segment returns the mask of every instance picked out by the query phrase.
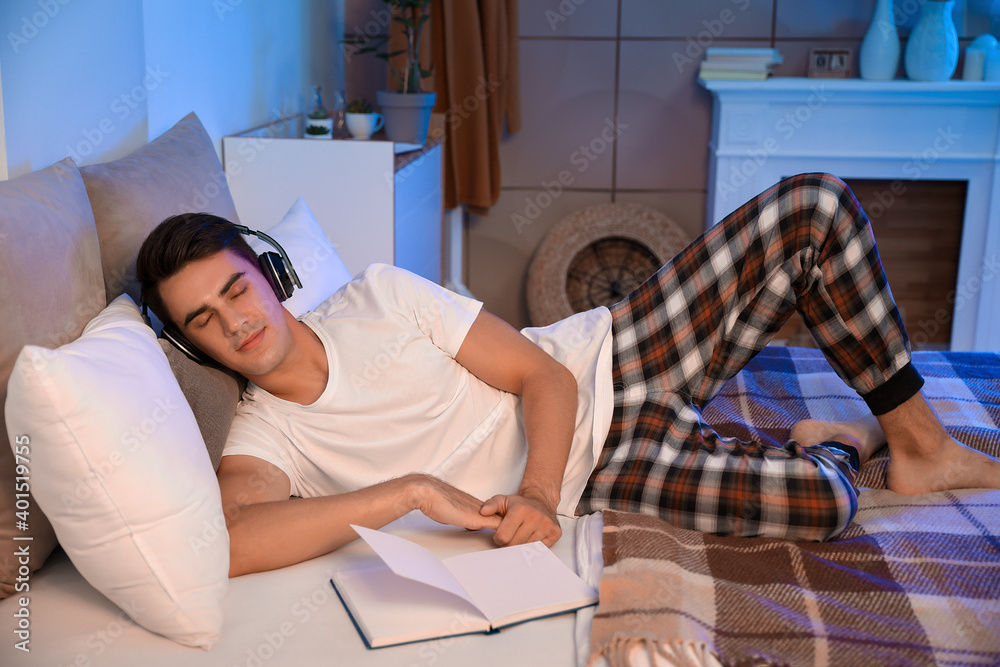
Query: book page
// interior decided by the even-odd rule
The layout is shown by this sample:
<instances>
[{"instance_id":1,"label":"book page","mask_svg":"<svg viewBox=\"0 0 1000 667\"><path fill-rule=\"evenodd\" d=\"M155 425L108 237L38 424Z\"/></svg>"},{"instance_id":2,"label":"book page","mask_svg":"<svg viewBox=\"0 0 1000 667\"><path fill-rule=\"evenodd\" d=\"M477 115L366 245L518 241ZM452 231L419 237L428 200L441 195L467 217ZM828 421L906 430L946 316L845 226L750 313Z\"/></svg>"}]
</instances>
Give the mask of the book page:
<instances>
[{"instance_id":1,"label":"book page","mask_svg":"<svg viewBox=\"0 0 1000 667\"><path fill-rule=\"evenodd\" d=\"M474 606L448 592L396 574L381 562L376 565L363 566L357 569L339 570L332 575L331 581L369 646L375 648L489 630L491 625Z\"/></svg>"},{"instance_id":2,"label":"book page","mask_svg":"<svg viewBox=\"0 0 1000 667\"><path fill-rule=\"evenodd\" d=\"M553 614L586 606L597 602L598 594L581 579L540 541L526 544L469 553L450 557L443 562L469 594L475 604L494 625L506 625L542 615Z\"/></svg>"},{"instance_id":3,"label":"book page","mask_svg":"<svg viewBox=\"0 0 1000 667\"><path fill-rule=\"evenodd\" d=\"M409 540L387 533L351 524L351 526L388 566L397 575L418 581L453 594L476 606L475 602L441 560L425 548Z\"/></svg>"}]
</instances>

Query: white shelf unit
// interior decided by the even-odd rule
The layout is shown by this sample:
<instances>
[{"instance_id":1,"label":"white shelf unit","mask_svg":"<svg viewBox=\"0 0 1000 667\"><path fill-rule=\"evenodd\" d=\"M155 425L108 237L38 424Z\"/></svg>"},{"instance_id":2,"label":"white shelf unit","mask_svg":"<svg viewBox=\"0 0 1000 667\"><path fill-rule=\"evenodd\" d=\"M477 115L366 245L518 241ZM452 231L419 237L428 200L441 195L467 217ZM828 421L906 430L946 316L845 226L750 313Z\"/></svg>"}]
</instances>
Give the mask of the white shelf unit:
<instances>
[{"instance_id":1,"label":"white shelf unit","mask_svg":"<svg viewBox=\"0 0 1000 667\"><path fill-rule=\"evenodd\" d=\"M397 265L438 283L442 283L442 145L430 144L419 150L398 154L392 141L335 139L324 140L283 137L277 126L267 126L236 136L223 137L223 165L241 223L263 231L277 223L300 195L304 198L353 275L375 262Z\"/></svg>"}]
</instances>

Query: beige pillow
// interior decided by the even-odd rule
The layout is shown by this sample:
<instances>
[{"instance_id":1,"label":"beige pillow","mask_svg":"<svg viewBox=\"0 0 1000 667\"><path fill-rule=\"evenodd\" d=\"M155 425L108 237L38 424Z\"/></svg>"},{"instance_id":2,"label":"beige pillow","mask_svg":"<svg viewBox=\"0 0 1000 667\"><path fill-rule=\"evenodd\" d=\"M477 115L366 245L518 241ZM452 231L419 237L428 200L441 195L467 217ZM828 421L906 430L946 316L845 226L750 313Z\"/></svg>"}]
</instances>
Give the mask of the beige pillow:
<instances>
[{"instance_id":1,"label":"beige pillow","mask_svg":"<svg viewBox=\"0 0 1000 667\"><path fill-rule=\"evenodd\" d=\"M217 471L238 403L247 383L246 379L233 371L219 366L198 364L165 340L159 338L159 343L166 355L173 373L195 417L210 457L213 467Z\"/></svg>"},{"instance_id":2,"label":"beige pillow","mask_svg":"<svg viewBox=\"0 0 1000 667\"><path fill-rule=\"evenodd\" d=\"M54 348L77 338L87 323L105 307L105 295L97 233L85 187L75 164L68 158L50 167L0 184L0 301L0 405L6 405L8 381L17 356L25 344ZM4 412L0 432L0 538L0 598L24 590L25 576L19 578L19 550L28 545L29 567L33 570L41 565L57 544L52 527L32 498L17 498L18 477L28 478L20 481L21 489L31 485L31 453L45 444L32 440L32 433L12 434L24 445L23 475L17 475ZM18 499L27 514L16 515ZM29 529L18 530L18 522L23 520ZM15 541L13 537L32 537L31 541Z\"/></svg>"},{"instance_id":3,"label":"beige pillow","mask_svg":"<svg viewBox=\"0 0 1000 667\"><path fill-rule=\"evenodd\" d=\"M135 262L140 246L150 231L166 217L185 212L206 212L221 216L233 222L239 222L221 164L211 139L195 114L191 113L162 135L129 155L116 161L82 167L81 171L91 203L99 237L107 304L124 291L139 303L139 289L135 277Z\"/></svg>"}]
</instances>

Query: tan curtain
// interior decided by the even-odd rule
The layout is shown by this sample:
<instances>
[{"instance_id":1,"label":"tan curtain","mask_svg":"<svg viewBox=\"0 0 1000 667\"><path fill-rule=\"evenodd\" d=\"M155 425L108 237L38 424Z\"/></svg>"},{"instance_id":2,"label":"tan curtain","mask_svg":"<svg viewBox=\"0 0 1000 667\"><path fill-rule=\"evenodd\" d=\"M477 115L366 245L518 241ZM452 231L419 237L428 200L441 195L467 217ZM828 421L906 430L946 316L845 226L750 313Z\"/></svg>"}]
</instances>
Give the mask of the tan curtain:
<instances>
[{"instance_id":1,"label":"tan curtain","mask_svg":"<svg viewBox=\"0 0 1000 667\"><path fill-rule=\"evenodd\" d=\"M483 214L498 200L501 180L499 146L506 125L506 131L512 133L521 128L518 45L518 0L432 0L428 34L423 35L422 52L429 48L434 75L425 89L437 92L435 112L444 113L444 202L447 209L465 204L472 213Z\"/></svg>"}]
</instances>

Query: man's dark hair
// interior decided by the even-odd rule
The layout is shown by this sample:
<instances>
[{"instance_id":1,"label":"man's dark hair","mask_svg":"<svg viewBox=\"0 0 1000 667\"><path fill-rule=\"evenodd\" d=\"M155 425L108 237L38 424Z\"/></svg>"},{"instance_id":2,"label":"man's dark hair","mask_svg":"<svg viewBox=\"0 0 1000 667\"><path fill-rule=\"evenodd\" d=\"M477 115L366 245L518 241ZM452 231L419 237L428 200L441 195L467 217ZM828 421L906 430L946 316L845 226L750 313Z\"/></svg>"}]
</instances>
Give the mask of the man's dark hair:
<instances>
[{"instance_id":1,"label":"man's dark hair","mask_svg":"<svg viewBox=\"0 0 1000 667\"><path fill-rule=\"evenodd\" d=\"M170 217L159 224L145 239L139 251L136 266L136 276L141 288L141 299L157 316L165 324L177 325L170 318L160 293L160 283L175 275L191 262L207 258L224 250L230 250L257 265L257 255L251 248L237 227L224 218L206 213L185 213Z\"/></svg>"}]
</instances>

